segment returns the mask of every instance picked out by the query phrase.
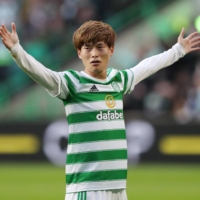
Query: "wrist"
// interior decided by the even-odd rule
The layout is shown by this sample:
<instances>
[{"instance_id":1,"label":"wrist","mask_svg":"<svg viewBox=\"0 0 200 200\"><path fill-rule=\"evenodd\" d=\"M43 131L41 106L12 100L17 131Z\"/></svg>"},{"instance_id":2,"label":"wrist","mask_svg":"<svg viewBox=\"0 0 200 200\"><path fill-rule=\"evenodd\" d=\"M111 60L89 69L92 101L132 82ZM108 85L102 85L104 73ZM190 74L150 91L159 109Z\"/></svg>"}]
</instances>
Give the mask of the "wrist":
<instances>
[{"instance_id":1,"label":"wrist","mask_svg":"<svg viewBox=\"0 0 200 200\"><path fill-rule=\"evenodd\" d=\"M18 45L19 45L19 40L13 45L12 46L12 47L8 49L12 55L16 54Z\"/></svg>"}]
</instances>

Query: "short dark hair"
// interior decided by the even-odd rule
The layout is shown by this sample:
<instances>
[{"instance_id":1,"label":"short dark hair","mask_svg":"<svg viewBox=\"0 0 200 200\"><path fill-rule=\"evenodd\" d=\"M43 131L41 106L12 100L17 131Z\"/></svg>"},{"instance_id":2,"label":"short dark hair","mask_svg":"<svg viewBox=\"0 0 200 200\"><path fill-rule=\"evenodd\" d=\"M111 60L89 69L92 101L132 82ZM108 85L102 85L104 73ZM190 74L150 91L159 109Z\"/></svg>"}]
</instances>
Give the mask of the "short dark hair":
<instances>
[{"instance_id":1,"label":"short dark hair","mask_svg":"<svg viewBox=\"0 0 200 200\"><path fill-rule=\"evenodd\" d=\"M113 46L114 46L115 41L116 37L116 34L112 27L109 25L100 21L91 21L93 20L86 22L82 25L74 32L73 37L73 43L75 48L79 50L80 50L83 45L88 43L92 43L94 44L100 41L101 41L105 42L108 46L109 48Z\"/></svg>"}]
</instances>

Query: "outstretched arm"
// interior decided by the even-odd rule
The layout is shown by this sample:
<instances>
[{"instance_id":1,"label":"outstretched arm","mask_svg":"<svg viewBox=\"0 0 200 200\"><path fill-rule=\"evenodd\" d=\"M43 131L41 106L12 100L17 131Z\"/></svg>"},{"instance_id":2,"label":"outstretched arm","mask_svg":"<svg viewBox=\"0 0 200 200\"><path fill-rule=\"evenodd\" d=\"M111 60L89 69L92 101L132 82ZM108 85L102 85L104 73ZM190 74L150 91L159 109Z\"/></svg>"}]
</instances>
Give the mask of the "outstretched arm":
<instances>
[{"instance_id":1,"label":"outstretched arm","mask_svg":"<svg viewBox=\"0 0 200 200\"><path fill-rule=\"evenodd\" d=\"M195 32L189 35L188 37L184 38L184 28L183 28L178 38L178 43L174 45L171 49L155 56L153 56L144 60L130 70L134 73L134 85L135 85L141 81L159 70L172 64L178 60L186 54L197 50L200 50L200 37L198 32Z\"/></svg>"},{"instance_id":2,"label":"outstretched arm","mask_svg":"<svg viewBox=\"0 0 200 200\"><path fill-rule=\"evenodd\" d=\"M18 35L17 34L16 27L14 23L12 23L11 28L12 26L12 30L10 33L7 29L3 24L0 28L0 35L2 39L2 41L5 46L10 52L13 58L21 69L26 73L33 79L38 83L43 86L49 91L52 96L60 96L60 98L66 98L68 93L68 89L66 83L65 85L66 82L60 74L49 69L44 66L25 51L24 50L19 43ZM61 88L62 86L62 90L61 92Z\"/></svg>"}]
</instances>

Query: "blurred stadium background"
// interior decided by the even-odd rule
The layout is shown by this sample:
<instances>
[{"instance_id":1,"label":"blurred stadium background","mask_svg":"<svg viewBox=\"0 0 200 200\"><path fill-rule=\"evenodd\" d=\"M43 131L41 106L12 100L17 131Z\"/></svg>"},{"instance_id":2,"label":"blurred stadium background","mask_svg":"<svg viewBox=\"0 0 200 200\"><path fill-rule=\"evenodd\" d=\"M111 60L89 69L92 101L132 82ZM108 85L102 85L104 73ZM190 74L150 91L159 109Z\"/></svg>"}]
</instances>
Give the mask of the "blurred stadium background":
<instances>
[{"instance_id":1,"label":"blurred stadium background","mask_svg":"<svg viewBox=\"0 0 200 200\"><path fill-rule=\"evenodd\" d=\"M200 52L195 52L183 58L171 66L160 71L138 84L130 95L124 96L124 102L129 154L128 195L130 200L134 199L145 200L169 199L184 200L189 199L200 200ZM101 20L110 24L118 34L116 44L115 53L111 60L110 67L125 69L132 67L145 58L163 52L175 44L182 27L185 27L186 35L196 30L200 31L200 0L194 0L109 0L17 0L0 0L0 23L10 27L11 22L15 22L18 30L20 41L25 50L49 68L58 71L69 69L82 70L81 61L77 59L76 53L71 41L73 31L86 21L91 20ZM64 199L65 184L64 164L68 133L63 104L57 99L50 97L44 89L33 81L18 68L0 41L0 199L4 200L33 199Z\"/></svg>"}]
</instances>

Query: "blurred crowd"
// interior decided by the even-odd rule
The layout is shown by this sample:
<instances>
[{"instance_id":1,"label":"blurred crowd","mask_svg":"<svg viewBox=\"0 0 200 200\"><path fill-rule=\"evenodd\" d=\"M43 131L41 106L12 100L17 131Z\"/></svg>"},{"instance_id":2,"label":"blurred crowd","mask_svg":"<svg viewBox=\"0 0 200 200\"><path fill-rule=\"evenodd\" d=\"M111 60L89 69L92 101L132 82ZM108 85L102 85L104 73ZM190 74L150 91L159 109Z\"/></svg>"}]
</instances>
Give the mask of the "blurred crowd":
<instances>
[{"instance_id":1,"label":"blurred crowd","mask_svg":"<svg viewBox=\"0 0 200 200\"><path fill-rule=\"evenodd\" d=\"M76 28L86 21L91 20L103 20L128 6L138 0L122 0L124 1L116 0L50 0L52 1L44 0L17 0L19 1L11 0L0 0L0 23L5 25L10 28L10 23L15 22L17 26L17 30L23 46L30 54L36 58L41 58L64 44L71 43L72 34ZM6 51L1 42L0 43L0 83L16 70L9 55Z\"/></svg>"},{"instance_id":2,"label":"blurred crowd","mask_svg":"<svg viewBox=\"0 0 200 200\"><path fill-rule=\"evenodd\" d=\"M15 22L23 47L32 55L37 58L47 55L64 44L71 41L72 34L76 28L80 26L84 22L90 20L104 20L109 17L125 8L138 0L65 0L17 0L0 0L0 23L4 23L8 27L10 27L11 22ZM175 119L180 123L186 123L192 120L200 120L200 66L199 53L193 53L177 62L170 67L162 70L137 85L131 95L125 97L125 102L124 106L125 110L142 110L148 115L152 117L157 117L168 112L172 112ZM12 60L6 52L0 41L0 83L15 71ZM175 43L174 37L171 43L166 44L161 40L160 44L165 51Z\"/></svg>"},{"instance_id":3,"label":"blurred crowd","mask_svg":"<svg viewBox=\"0 0 200 200\"><path fill-rule=\"evenodd\" d=\"M152 119L159 119L159 117L168 115L173 116L173 120L178 123L183 124L192 122L195 123L200 121L200 52L193 52L182 58L170 66L163 69L154 74L136 85L133 91L130 95L125 96L124 102L124 109L127 110L143 111L143 113L147 118ZM160 46L163 51L168 49L172 47L176 42L177 37L173 37L167 44L160 39Z\"/></svg>"}]
</instances>

